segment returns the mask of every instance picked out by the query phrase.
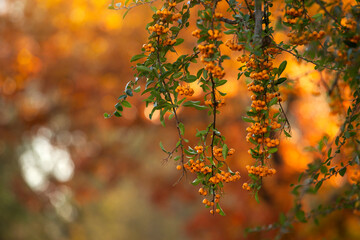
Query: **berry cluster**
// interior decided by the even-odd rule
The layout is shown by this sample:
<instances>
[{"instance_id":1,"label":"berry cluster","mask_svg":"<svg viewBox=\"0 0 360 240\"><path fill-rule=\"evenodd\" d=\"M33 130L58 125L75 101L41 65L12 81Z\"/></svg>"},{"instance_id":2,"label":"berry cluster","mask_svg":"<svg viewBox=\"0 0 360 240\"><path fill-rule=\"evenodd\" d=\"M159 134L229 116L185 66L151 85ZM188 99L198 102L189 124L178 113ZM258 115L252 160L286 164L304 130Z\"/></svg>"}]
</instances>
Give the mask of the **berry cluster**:
<instances>
[{"instance_id":1,"label":"berry cluster","mask_svg":"<svg viewBox=\"0 0 360 240\"><path fill-rule=\"evenodd\" d=\"M194 161L193 159L190 159L187 164L186 162L183 167L193 173L200 173L207 174L212 172L212 168L208 167L210 166L205 166L205 162L198 160ZM179 169L178 167L179 165L176 167ZM181 165L180 168L181 170Z\"/></svg>"},{"instance_id":2,"label":"berry cluster","mask_svg":"<svg viewBox=\"0 0 360 240\"><path fill-rule=\"evenodd\" d=\"M165 20L168 16L172 15L172 12L165 8L161 10L157 10L156 13L162 20Z\"/></svg>"},{"instance_id":3,"label":"berry cluster","mask_svg":"<svg viewBox=\"0 0 360 240\"><path fill-rule=\"evenodd\" d=\"M219 148L215 146L214 145L213 152L216 157L223 157L223 148ZM235 149L231 148L230 148L227 153L228 156L230 156L234 154L235 153Z\"/></svg>"},{"instance_id":4,"label":"berry cluster","mask_svg":"<svg viewBox=\"0 0 360 240\"><path fill-rule=\"evenodd\" d=\"M225 106L225 98L222 97L218 95L216 95L216 97L215 104L217 108L219 108L223 106L224 104ZM214 105L212 100L206 100L205 103L207 105L213 107Z\"/></svg>"},{"instance_id":5,"label":"berry cluster","mask_svg":"<svg viewBox=\"0 0 360 240\"><path fill-rule=\"evenodd\" d=\"M272 168L268 168L267 166L251 166L247 165L246 168L249 174L253 174L262 177L274 175L276 172L276 170Z\"/></svg>"},{"instance_id":6,"label":"berry cluster","mask_svg":"<svg viewBox=\"0 0 360 240\"><path fill-rule=\"evenodd\" d=\"M211 40L220 40L222 37L222 33L218 30L217 29L213 30L209 29L211 30L208 30L209 38Z\"/></svg>"},{"instance_id":7,"label":"berry cluster","mask_svg":"<svg viewBox=\"0 0 360 240\"><path fill-rule=\"evenodd\" d=\"M195 38L200 38L201 37L200 32L200 31L201 30L197 29L192 32L192 36L197 37Z\"/></svg>"},{"instance_id":8,"label":"berry cluster","mask_svg":"<svg viewBox=\"0 0 360 240\"><path fill-rule=\"evenodd\" d=\"M175 92L179 93L181 95L188 96L192 96L194 94L194 90L188 85L186 86L178 86L175 90Z\"/></svg>"},{"instance_id":9,"label":"berry cluster","mask_svg":"<svg viewBox=\"0 0 360 240\"><path fill-rule=\"evenodd\" d=\"M273 111L272 106L282 101L276 83L276 74L274 71L273 60L280 51L280 50L272 47L268 47L262 50L262 55L258 56L254 54L248 56L244 55L236 59L244 64L245 74L253 80L247 86L248 90L252 92L251 101L252 99L251 107L248 112L251 124L246 130L247 132L246 141L255 145L248 152L253 157L256 162L256 167L247 166L248 172L251 177L252 182L243 184L243 188L248 191L252 190L257 191L261 185L261 178L263 177L270 176L276 173L275 169L266 167L266 162L270 157L271 153L278 151L275 147L279 145L279 140L276 136L275 132L282 126L280 122L283 121L280 117L278 113L271 115L270 112Z\"/></svg>"},{"instance_id":10,"label":"berry cluster","mask_svg":"<svg viewBox=\"0 0 360 240\"><path fill-rule=\"evenodd\" d=\"M235 42L234 40L227 40L225 44L228 47L233 51L240 51L244 49L244 45L236 43Z\"/></svg>"},{"instance_id":11,"label":"berry cluster","mask_svg":"<svg viewBox=\"0 0 360 240\"><path fill-rule=\"evenodd\" d=\"M302 8L297 9L293 8L290 9L285 11L285 14L288 16L285 16L284 21L285 22L292 24L296 24L298 21L300 25L301 23L302 25L303 21L301 17L302 16L304 12Z\"/></svg>"},{"instance_id":12,"label":"berry cluster","mask_svg":"<svg viewBox=\"0 0 360 240\"><path fill-rule=\"evenodd\" d=\"M291 44L302 45L308 44L311 41L319 40L323 38L325 35L325 31L322 30L318 32L316 31L311 32L305 31L301 32L295 31L293 31L287 34L287 35L290 39Z\"/></svg>"},{"instance_id":13,"label":"berry cluster","mask_svg":"<svg viewBox=\"0 0 360 240\"><path fill-rule=\"evenodd\" d=\"M151 43L147 44L144 44L143 47L144 48L146 52L155 52L155 49Z\"/></svg>"},{"instance_id":14,"label":"berry cluster","mask_svg":"<svg viewBox=\"0 0 360 240\"><path fill-rule=\"evenodd\" d=\"M222 171L219 173L217 173L209 179L209 181L210 183L217 184L221 182L225 182L227 183L235 181L240 179L241 178L239 172L236 172L233 176L231 173Z\"/></svg>"},{"instance_id":15,"label":"berry cluster","mask_svg":"<svg viewBox=\"0 0 360 240\"><path fill-rule=\"evenodd\" d=\"M169 29L170 28L164 27L163 22L158 23L160 24L156 24L153 26L149 26L149 31L154 32L158 35L160 35L168 33Z\"/></svg>"},{"instance_id":16,"label":"berry cluster","mask_svg":"<svg viewBox=\"0 0 360 240\"><path fill-rule=\"evenodd\" d=\"M204 150L203 146L195 146L194 148L197 152L198 153L202 153Z\"/></svg>"}]
</instances>

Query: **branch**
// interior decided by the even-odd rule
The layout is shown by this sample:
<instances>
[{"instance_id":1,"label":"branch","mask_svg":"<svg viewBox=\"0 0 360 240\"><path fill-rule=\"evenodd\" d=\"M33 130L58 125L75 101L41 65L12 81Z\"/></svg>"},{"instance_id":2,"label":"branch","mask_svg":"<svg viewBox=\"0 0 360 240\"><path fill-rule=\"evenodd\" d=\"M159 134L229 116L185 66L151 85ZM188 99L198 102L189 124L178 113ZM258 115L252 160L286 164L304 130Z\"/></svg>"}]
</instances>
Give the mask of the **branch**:
<instances>
[{"instance_id":1,"label":"branch","mask_svg":"<svg viewBox=\"0 0 360 240\"><path fill-rule=\"evenodd\" d=\"M236 20L227 19L227 18L222 17L218 19L221 21L232 25L236 25L237 24Z\"/></svg>"},{"instance_id":2,"label":"branch","mask_svg":"<svg viewBox=\"0 0 360 240\"><path fill-rule=\"evenodd\" d=\"M341 74L337 73L335 77L335 79L331 87L331 88L328 89L328 94L330 97L332 93L335 88L336 87L340 77L339 75Z\"/></svg>"},{"instance_id":3,"label":"branch","mask_svg":"<svg viewBox=\"0 0 360 240\"><path fill-rule=\"evenodd\" d=\"M324 10L324 11L326 15L327 15L334 20L334 22L338 25L343 29L347 29L345 27L341 25L341 22L338 22L338 21L326 8L322 2L323 1L317 0L314 1Z\"/></svg>"},{"instance_id":4,"label":"branch","mask_svg":"<svg viewBox=\"0 0 360 240\"><path fill-rule=\"evenodd\" d=\"M312 60L306 58L296 54L291 51L281 47L277 45L275 47L292 55L296 57L297 58L299 58L306 61L307 62L314 64L316 66L323 68L325 68L329 70L337 71L341 72L345 72L344 70L330 67L329 66L321 65L318 64Z\"/></svg>"},{"instance_id":5,"label":"branch","mask_svg":"<svg viewBox=\"0 0 360 240\"><path fill-rule=\"evenodd\" d=\"M253 18L253 14L251 9L249 5L247 0L245 0L246 5L248 10L249 10L250 16L252 18Z\"/></svg>"},{"instance_id":6,"label":"branch","mask_svg":"<svg viewBox=\"0 0 360 240\"><path fill-rule=\"evenodd\" d=\"M261 44L262 23L263 14L262 13L262 0L255 0L255 9L254 13L255 17L255 22L254 33L253 38L254 46L260 46Z\"/></svg>"}]
</instances>

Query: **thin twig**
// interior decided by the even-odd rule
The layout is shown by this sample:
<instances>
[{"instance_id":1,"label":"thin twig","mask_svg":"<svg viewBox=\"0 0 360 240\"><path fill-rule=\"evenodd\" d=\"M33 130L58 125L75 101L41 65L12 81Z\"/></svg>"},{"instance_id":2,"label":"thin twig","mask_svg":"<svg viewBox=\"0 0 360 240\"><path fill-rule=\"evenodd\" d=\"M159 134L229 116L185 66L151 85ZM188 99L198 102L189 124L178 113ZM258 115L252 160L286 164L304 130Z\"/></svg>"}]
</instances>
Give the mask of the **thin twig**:
<instances>
[{"instance_id":1,"label":"thin twig","mask_svg":"<svg viewBox=\"0 0 360 240\"><path fill-rule=\"evenodd\" d=\"M340 22L328 11L324 5L321 0L315 0L315 1L324 11L326 15L327 15L334 20L337 25L338 25L343 29L345 29L345 27L341 25L341 22Z\"/></svg>"},{"instance_id":2,"label":"thin twig","mask_svg":"<svg viewBox=\"0 0 360 240\"><path fill-rule=\"evenodd\" d=\"M329 70L337 71L341 72L345 72L344 70L340 69L338 69L330 67L324 65L320 65L315 62L311 60L296 54L291 51L281 47L277 45L275 47L292 55L296 57L297 58L299 58L306 61L307 62L311 63L319 67L328 69Z\"/></svg>"},{"instance_id":3,"label":"thin twig","mask_svg":"<svg viewBox=\"0 0 360 240\"><path fill-rule=\"evenodd\" d=\"M328 90L328 94L330 97L333 91L337 85L338 82L340 78L340 73L337 73L335 77L335 79L333 83L329 89Z\"/></svg>"}]
</instances>

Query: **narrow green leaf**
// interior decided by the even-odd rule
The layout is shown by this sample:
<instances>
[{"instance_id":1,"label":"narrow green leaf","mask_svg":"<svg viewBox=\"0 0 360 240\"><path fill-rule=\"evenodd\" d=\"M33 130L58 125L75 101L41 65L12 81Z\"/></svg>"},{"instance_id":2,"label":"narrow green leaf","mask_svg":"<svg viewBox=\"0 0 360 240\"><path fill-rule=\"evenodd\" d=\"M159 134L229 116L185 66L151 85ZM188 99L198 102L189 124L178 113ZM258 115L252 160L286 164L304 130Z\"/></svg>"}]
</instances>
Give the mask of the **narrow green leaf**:
<instances>
[{"instance_id":1,"label":"narrow green leaf","mask_svg":"<svg viewBox=\"0 0 360 240\"><path fill-rule=\"evenodd\" d=\"M196 178L192 183L192 185L197 185L202 182L202 179L200 178Z\"/></svg>"},{"instance_id":2,"label":"narrow green leaf","mask_svg":"<svg viewBox=\"0 0 360 240\"><path fill-rule=\"evenodd\" d=\"M320 181L315 185L315 189L314 189L316 193L318 190L319 190L323 182L324 181Z\"/></svg>"},{"instance_id":3,"label":"narrow green leaf","mask_svg":"<svg viewBox=\"0 0 360 240\"><path fill-rule=\"evenodd\" d=\"M118 100L122 100L127 98L127 94L126 96L125 94L120 96L119 95Z\"/></svg>"},{"instance_id":4,"label":"narrow green leaf","mask_svg":"<svg viewBox=\"0 0 360 240\"><path fill-rule=\"evenodd\" d=\"M176 38L176 43L173 45L175 46L179 45L184 42L184 39L180 38L178 38L177 40Z\"/></svg>"},{"instance_id":5,"label":"narrow green leaf","mask_svg":"<svg viewBox=\"0 0 360 240\"><path fill-rule=\"evenodd\" d=\"M332 152L332 148L329 149L327 155L329 159L330 157Z\"/></svg>"},{"instance_id":6,"label":"narrow green leaf","mask_svg":"<svg viewBox=\"0 0 360 240\"><path fill-rule=\"evenodd\" d=\"M161 149L166 153L168 153L165 149L161 141L159 144Z\"/></svg>"},{"instance_id":7,"label":"narrow green leaf","mask_svg":"<svg viewBox=\"0 0 360 240\"><path fill-rule=\"evenodd\" d=\"M284 133L286 137L291 137L291 135L285 130L284 129Z\"/></svg>"},{"instance_id":8,"label":"narrow green leaf","mask_svg":"<svg viewBox=\"0 0 360 240\"><path fill-rule=\"evenodd\" d=\"M278 85L286 81L288 79L284 77L283 78L279 78L276 82L275 80L275 85Z\"/></svg>"},{"instance_id":9,"label":"narrow green leaf","mask_svg":"<svg viewBox=\"0 0 360 240\"><path fill-rule=\"evenodd\" d=\"M244 116L242 117L243 121L248 122L254 123L256 121L251 118L245 117Z\"/></svg>"},{"instance_id":10,"label":"narrow green leaf","mask_svg":"<svg viewBox=\"0 0 360 240\"><path fill-rule=\"evenodd\" d=\"M277 103L278 102L278 98L276 97L273 98L273 100L272 98L268 104L269 107Z\"/></svg>"},{"instance_id":11,"label":"narrow green leaf","mask_svg":"<svg viewBox=\"0 0 360 240\"><path fill-rule=\"evenodd\" d=\"M142 65L139 65L136 67L139 72L151 72L151 69Z\"/></svg>"},{"instance_id":12,"label":"narrow green leaf","mask_svg":"<svg viewBox=\"0 0 360 240\"><path fill-rule=\"evenodd\" d=\"M268 148L268 153L274 153L278 151L278 149L276 148L270 148L269 150Z\"/></svg>"},{"instance_id":13,"label":"narrow green leaf","mask_svg":"<svg viewBox=\"0 0 360 240\"><path fill-rule=\"evenodd\" d=\"M207 109L209 108L207 106L199 105L200 103L200 101L188 101L184 103L183 106L188 107L193 107L198 110L202 110Z\"/></svg>"},{"instance_id":14,"label":"narrow green leaf","mask_svg":"<svg viewBox=\"0 0 360 240\"><path fill-rule=\"evenodd\" d=\"M145 57L147 57L147 55L143 54L138 54L140 55L136 55L131 58L130 62L133 62Z\"/></svg>"},{"instance_id":15,"label":"narrow green leaf","mask_svg":"<svg viewBox=\"0 0 360 240\"><path fill-rule=\"evenodd\" d=\"M222 153L225 160L226 158L228 153L228 149L229 150L227 145L225 144L223 144L222 149Z\"/></svg>"},{"instance_id":16,"label":"narrow green leaf","mask_svg":"<svg viewBox=\"0 0 360 240\"><path fill-rule=\"evenodd\" d=\"M178 126L179 126L180 134L183 135L184 135L185 129L184 124L180 122Z\"/></svg>"},{"instance_id":17,"label":"narrow green leaf","mask_svg":"<svg viewBox=\"0 0 360 240\"><path fill-rule=\"evenodd\" d=\"M123 20L124 19L130 10L130 8L126 10L123 16Z\"/></svg>"},{"instance_id":18,"label":"narrow green leaf","mask_svg":"<svg viewBox=\"0 0 360 240\"><path fill-rule=\"evenodd\" d=\"M176 79L182 76L183 73L182 72L178 72L174 74L173 73L173 78Z\"/></svg>"},{"instance_id":19,"label":"narrow green leaf","mask_svg":"<svg viewBox=\"0 0 360 240\"><path fill-rule=\"evenodd\" d=\"M141 86L139 86L135 88L134 91L135 92L137 93L140 92L141 88Z\"/></svg>"},{"instance_id":20,"label":"narrow green leaf","mask_svg":"<svg viewBox=\"0 0 360 240\"><path fill-rule=\"evenodd\" d=\"M220 210L219 214L222 216L225 216L226 215L223 210L220 206L219 203L217 203L216 208Z\"/></svg>"},{"instance_id":21,"label":"narrow green leaf","mask_svg":"<svg viewBox=\"0 0 360 240\"><path fill-rule=\"evenodd\" d=\"M287 61L286 60L282 62L279 67L277 72L279 77L285 69L287 64Z\"/></svg>"},{"instance_id":22,"label":"narrow green leaf","mask_svg":"<svg viewBox=\"0 0 360 240\"><path fill-rule=\"evenodd\" d=\"M260 203L258 195L258 191L256 191L255 194L255 196L254 196L257 203Z\"/></svg>"},{"instance_id":23,"label":"narrow green leaf","mask_svg":"<svg viewBox=\"0 0 360 240\"><path fill-rule=\"evenodd\" d=\"M122 107L123 106L129 108L131 108L131 105L128 101L124 100L121 102Z\"/></svg>"}]
</instances>

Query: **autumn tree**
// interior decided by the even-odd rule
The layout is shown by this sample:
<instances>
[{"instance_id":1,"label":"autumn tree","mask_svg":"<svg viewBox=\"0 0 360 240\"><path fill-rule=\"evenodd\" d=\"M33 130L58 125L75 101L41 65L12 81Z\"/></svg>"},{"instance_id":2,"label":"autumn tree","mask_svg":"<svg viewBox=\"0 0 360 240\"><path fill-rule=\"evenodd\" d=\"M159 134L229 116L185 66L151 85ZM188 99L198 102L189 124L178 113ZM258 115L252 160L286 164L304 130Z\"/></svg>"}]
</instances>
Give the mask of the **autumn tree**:
<instances>
[{"instance_id":1,"label":"autumn tree","mask_svg":"<svg viewBox=\"0 0 360 240\"><path fill-rule=\"evenodd\" d=\"M176 168L181 172L179 181L190 171L193 185L199 186L199 193L204 197L202 201L211 214L225 215L220 205L220 200L226 190L225 184L236 181L242 182L242 188L253 194L255 200L261 203L260 196L267 178L285 169L273 169L273 158L278 158L282 143L291 138L293 121L287 116L291 108L291 95L296 89L291 87L298 79L289 79L284 73L290 61L310 63L319 74L319 85L326 93L322 95L328 101L332 111L342 121L335 136L318 136L317 145L306 148L312 156L312 160L291 185L294 200L292 209L279 216L279 220L269 225L248 229L249 233L277 229L277 237L281 238L297 222L318 221L319 217L343 209L352 209L355 215L360 210L359 175L359 148L360 76L359 27L360 10L358 1L289 0L285 1L257 0L224 0L164 1L160 3L150 0L135 0L122 3L112 2L109 8L125 11L124 16L132 9L140 5L149 5L154 12L146 27L148 39L142 47L141 53L133 56L130 62L138 62L133 67L135 79L128 82L112 114L105 114L106 118L113 116L122 117L124 108L131 108L130 97L139 92L143 95L146 106L152 108L148 115L151 120L157 113L162 126L175 124L177 130L176 145L168 150L161 142L160 147L167 155L167 160L172 159L177 162ZM245 167L249 177L240 176L239 171L231 171L229 162L238 152L232 147L234 143L227 140L218 122L226 108L231 107L227 99L226 85L232 83L236 77L239 84L246 84L251 102L244 112L230 112L248 122L246 140L249 144L248 153L254 161ZM307 195L319 196L319 189L338 175L343 176L349 171L347 183L323 204L308 207ZM181 113L186 108L192 108L206 115L207 126L196 130L196 142L190 141L186 129L191 128L191 122L186 120L194 117L189 112ZM194 48L190 53L180 47L185 44ZM265 194L279 194L275 188ZM307 126L310 131L315 126Z\"/></svg>"}]
</instances>

